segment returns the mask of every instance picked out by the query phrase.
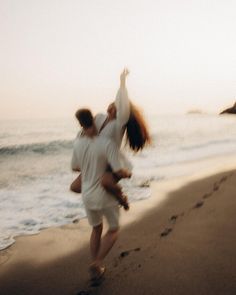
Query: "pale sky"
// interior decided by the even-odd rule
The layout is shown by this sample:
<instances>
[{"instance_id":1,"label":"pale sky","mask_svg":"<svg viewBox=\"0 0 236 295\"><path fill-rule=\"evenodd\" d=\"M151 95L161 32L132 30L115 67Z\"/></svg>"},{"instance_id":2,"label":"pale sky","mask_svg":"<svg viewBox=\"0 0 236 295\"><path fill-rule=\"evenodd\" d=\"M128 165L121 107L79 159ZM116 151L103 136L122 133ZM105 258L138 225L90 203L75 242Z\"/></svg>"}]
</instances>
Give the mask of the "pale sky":
<instances>
[{"instance_id":1,"label":"pale sky","mask_svg":"<svg viewBox=\"0 0 236 295\"><path fill-rule=\"evenodd\" d=\"M184 113L190 109L197 108L207 112L216 112L233 104L236 99L236 0L70 0L0 0L0 118L63 117L71 117L77 108L87 106L95 112L105 110L107 105L114 99L119 83L119 74L125 65L131 70L127 84L131 99L147 113Z\"/></svg>"}]
</instances>

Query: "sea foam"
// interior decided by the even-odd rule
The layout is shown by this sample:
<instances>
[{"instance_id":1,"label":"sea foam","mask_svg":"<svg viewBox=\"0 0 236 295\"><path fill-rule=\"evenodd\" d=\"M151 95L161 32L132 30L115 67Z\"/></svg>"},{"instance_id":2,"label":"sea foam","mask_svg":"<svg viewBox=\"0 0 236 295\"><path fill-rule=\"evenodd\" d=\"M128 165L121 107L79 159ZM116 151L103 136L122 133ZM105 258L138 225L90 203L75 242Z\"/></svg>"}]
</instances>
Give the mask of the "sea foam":
<instances>
[{"instance_id":1,"label":"sea foam","mask_svg":"<svg viewBox=\"0 0 236 295\"><path fill-rule=\"evenodd\" d=\"M70 184L77 175L70 170L70 162L72 153L73 139L77 132L77 128L72 120L50 120L42 122L36 120L29 123L28 121L4 122L0 127L0 162L1 166L0 175L0 249L4 249L13 243L16 236L34 234L47 227L64 225L85 217L85 212L80 194L76 194L69 191ZM184 169L184 164L194 162L211 157L216 157L236 152L236 117L200 116L187 116L154 116L149 118L153 143L149 148L138 154L134 154L129 151L126 152L134 167L132 179L122 181L122 185L125 192L129 197L130 203L150 197L151 192L149 183L153 180L159 181L197 172L190 169Z\"/></svg>"}]
</instances>

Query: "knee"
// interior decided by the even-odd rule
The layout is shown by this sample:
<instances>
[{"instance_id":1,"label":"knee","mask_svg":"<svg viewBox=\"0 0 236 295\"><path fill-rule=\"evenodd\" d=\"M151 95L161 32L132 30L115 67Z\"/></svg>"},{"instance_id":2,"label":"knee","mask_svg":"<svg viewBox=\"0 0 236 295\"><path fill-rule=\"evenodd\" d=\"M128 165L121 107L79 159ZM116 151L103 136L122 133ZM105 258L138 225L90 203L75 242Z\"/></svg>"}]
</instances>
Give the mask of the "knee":
<instances>
[{"instance_id":1,"label":"knee","mask_svg":"<svg viewBox=\"0 0 236 295\"><path fill-rule=\"evenodd\" d=\"M71 191L77 193L81 193L81 175L80 175L71 183L70 188Z\"/></svg>"},{"instance_id":2,"label":"knee","mask_svg":"<svg viewBox=\"0 0 236 295\"><path fill-rule=\"evenodd\" d=\"M81 193L81 187L77 185L74 183L73 182L70 186L70 190L73 192L77 193Z\"/></svg>"}]
</instances>

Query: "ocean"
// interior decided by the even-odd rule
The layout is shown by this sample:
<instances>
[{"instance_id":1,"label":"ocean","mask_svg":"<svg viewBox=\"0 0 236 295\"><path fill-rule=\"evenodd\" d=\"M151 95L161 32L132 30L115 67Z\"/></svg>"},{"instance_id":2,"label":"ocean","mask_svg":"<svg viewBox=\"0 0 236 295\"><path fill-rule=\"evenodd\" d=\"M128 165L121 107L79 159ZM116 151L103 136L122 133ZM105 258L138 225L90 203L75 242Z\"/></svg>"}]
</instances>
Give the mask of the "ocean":
<instances>
[{"instance_id":1,"label":"ocean","mask_svg":"<svg viewBox=\"0 0 236 295\"><path fill-rule=\"evenodd\" d=\"M18 120L0 121L0 163L1 167L0 174L0 250L5 248L14 243L15 236L35 234L45 228L64 225L78 220L86 216L80 194L76 194L69 191L69 185L77 175L70 170L73 141L78 131L78 126L75 120L71 119ZM148 118L153 141L151 146L138 154L133 154L127 150L126 152L134 166L132 179L123 181L124 190L128 195L131 202L150 197L150 180L161 181L189 174L196 173L196 165L191 168L183 169L184 165L213 157L218 157L236 152L236 116L199 115L194 114L190 115L162 115L152 116Z\"/></svg>"}]
</instances>

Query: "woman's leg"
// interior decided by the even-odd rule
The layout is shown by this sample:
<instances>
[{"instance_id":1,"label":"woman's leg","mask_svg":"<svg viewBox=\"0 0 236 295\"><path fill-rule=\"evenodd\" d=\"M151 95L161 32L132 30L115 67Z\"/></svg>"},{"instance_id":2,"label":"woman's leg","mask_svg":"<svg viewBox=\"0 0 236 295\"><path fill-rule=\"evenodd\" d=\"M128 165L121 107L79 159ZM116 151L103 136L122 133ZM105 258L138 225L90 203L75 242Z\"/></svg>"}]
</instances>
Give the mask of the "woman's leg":
<instances>
[{"instance_id":1,"label":"woman's leg","mask_svg":"<svg viewBox=\"0 0 236 295\"><path fill-rule=\"evenodd\" d=\"M119 185L116 183L120 180L114 176L112 172L105 172L102 178L101 184L105 189L106 190L116 197L116 198L120 204L121 205L123 206L125 210L129 210L129 206L127 198L123 193L120 185Z\"/></svg>"},{"instance_id":2,"label":"woman's leg","mask_svg":"<svg viewBox=\"0 0 236 295\"><path fill-rule=\"evenodd\" d=\"M71 183L70 188L70 190L76 193L81 193L81 174Z\"/></svg>"}]
</instances>

